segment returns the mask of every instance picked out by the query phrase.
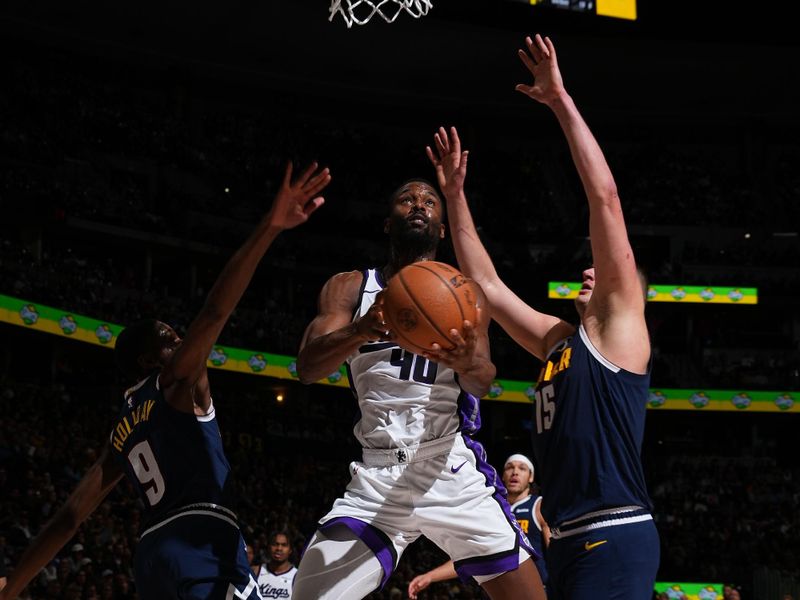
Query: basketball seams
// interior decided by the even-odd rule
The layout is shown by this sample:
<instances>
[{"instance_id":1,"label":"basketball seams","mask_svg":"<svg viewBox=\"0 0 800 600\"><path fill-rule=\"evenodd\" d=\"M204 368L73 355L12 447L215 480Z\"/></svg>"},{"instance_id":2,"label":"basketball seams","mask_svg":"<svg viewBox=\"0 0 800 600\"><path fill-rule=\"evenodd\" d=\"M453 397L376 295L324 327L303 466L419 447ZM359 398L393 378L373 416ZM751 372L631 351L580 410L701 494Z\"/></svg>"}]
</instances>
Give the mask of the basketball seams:
<instances>
[{"instance_id":1,"label":"basketball seams","mask_svg":"<svg viewBox=\"0 0 800 600\"><path fill-rule=\"evenodd\" d=\"M441 337L453 343L449 335L442 331L440 327L430 317L425 310L425 304L419 301L412 291L411 287L407 284L403 273L399 271L398 276L406 292L427 322ZM461 324L464 320L464 311L461 305L460 300L451 287L448 280L432 269L428 268L424 264L413 263L411 266L422 269L434 275L444 286L455 300L455 303L458 307L461 318Z\"/></svg>"},{"instance_id":2,"label":"basketball seams","mask_svg":"<svg viewBox=\"0 0 800 600\"><path fill-rule=\"evenodd\" d=\"M398 327L396 323L394 323L393 332L403 339L407 345L419 350L419 352L414 352L420 354L428 350L413 342L412 340L403 333L402 328ZM408 287L402 279L401 274L397 279L403 284L402 289L409 298L413 301L416 306L419 306L416 300L410 293ZM427 315L424 315L426 319L427 321ZM386 318L389 315L385 315ZM391 321L390 316L389 319Z\"/></svg>"},{"instance_id":3,"label":"basketball seams","mask_svg":"<svg viewBox=\"0 0 800 600\"><path fill-rule=\"evenodd\" d=\"M475 317L470 314L477 308L472 298L472 286L459 284L469 282L458 269L446 263L430 261L409 264L398 271L393 278L394 284L387 282L384 317L397 336L397 340L410 351L418 354L430 351L430 343L437 343L448 350L454 348L454 341L448 334L452 329L461 330L465 319L474 321ZM442 287L448 290L449 294L442 293ZM423 341L423 346L416 341Z\"/></svg>"},{"instance_id":4,"label":"basketball seams","mask_svg":"<svg viewBox=\"0 0 800 600\"><path fill-rule=\"evenodd\" d=\"M404 290L409 297L413 302L419 313L424 318L428 325L444 339L446 339L452 343L452 341L431 318L424 310L424 303L420 302L416 296L412 292L410 287L406 282L404 277L402 274L398 274ZM419 347L418 345L408 341L414 346Z\"/></svg>"},{"instance_id":5,"label":"basketball seams","mask_svg":"<svg viewBox=\"0 0 800 600\"><path fill-rule=\"evenodd\" d=\"M461 298L454 290L450 283L450 280L445 278L435 270L430 268L423 263L414 263L413 267L421 268L433 274L446 285L444 286L455 300L459 310L462 324L466 317L461 302ZM446 336L449 340L449 336Z\"/></svg>"}]
</instances>

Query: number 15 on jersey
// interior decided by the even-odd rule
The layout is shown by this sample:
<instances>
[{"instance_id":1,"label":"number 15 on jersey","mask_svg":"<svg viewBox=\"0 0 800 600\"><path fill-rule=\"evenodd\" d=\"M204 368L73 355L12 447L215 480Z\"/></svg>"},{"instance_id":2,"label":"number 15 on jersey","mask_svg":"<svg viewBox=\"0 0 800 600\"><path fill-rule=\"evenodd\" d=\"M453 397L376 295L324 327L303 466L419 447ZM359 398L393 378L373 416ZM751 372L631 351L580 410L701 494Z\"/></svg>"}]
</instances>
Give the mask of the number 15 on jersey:
<instances>
[{"instance_id":1,"label":"number 15 on jersey","mask_svg":"<svg viewBox=\"0 0 800 600\"><path fill-rule=\"evenodd\" d=\"M541 388L536 390L534 397L535 405L536 421L537 433L541 434L545 431L551 428L556 407L554 399L554 385L550 383Z\"/></svg>"}]
</instances>

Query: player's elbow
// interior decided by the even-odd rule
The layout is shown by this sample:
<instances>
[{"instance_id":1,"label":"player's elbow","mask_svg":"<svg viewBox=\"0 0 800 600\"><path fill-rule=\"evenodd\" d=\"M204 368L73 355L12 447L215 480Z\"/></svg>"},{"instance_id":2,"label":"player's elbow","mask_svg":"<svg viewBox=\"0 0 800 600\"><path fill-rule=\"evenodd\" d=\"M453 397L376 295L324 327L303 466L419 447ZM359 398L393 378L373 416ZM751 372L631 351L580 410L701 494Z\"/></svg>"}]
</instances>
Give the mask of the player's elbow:
<instances>
[{"instance_id":1,"label":"player's elbow","mask_svg":"<svg viewBox=\"0 0 800 600\"><path fill-rule=\"evenodd\" d=\"M300 383L307 385L311 384L318 380L319 378L315 376L306 355L302 351L296 360L296 374Z\"/></svg>"},{"instance_id":2,"label":"player's elbow","mask_svg":"<svg viewBox=\"0 0 800 600\"><path fill-rule=\"evenodd\" d=\"M464 388L471 394L478 398L483 398L489 393L491 388L491 384L479 383L481 384L474 384L468 389Z\"/></svg>"},{"instance_id":3,"label":"player's elbow","mask_svg":"<svg viewBox=\"0 0 800 600\"><path fill-rule=\"evenodd\" d=\"M614 210L620 210L621 204L616 184L612 177L601 183L594 191L594 195L598 200L601 206Z\"/></svg>"},{"instance_id":4,"label":"player's elbow","mask_svg":"<svg viewBox=\"0 0 800 600\"><path fill-rule=\"evenodd\" d=\"M300 375L300 373L298 370L298 379L301 384L305 385L309 385L316 382L318 380L317 379L313 377Z\"/></svg>"}]
</instances>

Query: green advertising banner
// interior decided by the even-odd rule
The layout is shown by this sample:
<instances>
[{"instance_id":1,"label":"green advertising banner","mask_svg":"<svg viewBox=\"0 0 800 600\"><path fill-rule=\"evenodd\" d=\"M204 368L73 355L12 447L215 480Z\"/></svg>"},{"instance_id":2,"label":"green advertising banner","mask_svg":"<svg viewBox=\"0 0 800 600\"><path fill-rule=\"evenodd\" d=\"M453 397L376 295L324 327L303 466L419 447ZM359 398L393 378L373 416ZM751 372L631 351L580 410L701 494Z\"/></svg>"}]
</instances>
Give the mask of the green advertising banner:
<instances>
[{"instance_id":1,"label":"green advertising banner","mask_svg":"<svg viewBox=\"0 0 800 600\"><path fill-rule=\"evenodd\" d=\"M758 303L758 288L742 287L700 286L684 285L651 285L648 289L648 301L655 302L668 302L691 303L753 305ZM548 297L552 299L573 299L577 297L582 284L578 282L548 282Z\"/></svg>"},{"instance_id":2,"label":"green advertising banner","mask_svg":"<svg viewBox=\"0 0 800 600\"><path fill-rule=\"evenodd\" d=\"M723 584L719 583L693 583L655 582L655 590L661 599L663 597L670 600L723 600Z\"/></svg>"},{"instance_id":3,"label":"green advertising banner","mask_svg":"<svg viewBox=\"0 0 800 600\"><path fill-rule=\"evenodd\" d=\"M779 391L707 390L661 388L650 390L648 407L655 410L682 410L772 412L800 412L800 392ZM114 347L117 337L123 326L94 319L75 313L0 294L0 321L15 325L110 348ZM282 379L297 379L295 357L219 345L213 348L208 360L208 367L254 375L267 376ZM535 391L535 383L531 382L497 379L484 399L521 403L532 403ZM344 366L318 383L343 387L350 387Z\"/></svg>"},{"instance_id":4,"label":"green advertising banner","mask_svg":"<svg viewBox=\"0 0 800 600\"><path fill-rule=\"evenodd\" d=\"M0 294L0 321L103 346L110 348L115 346L116 338L123 327L116 324L95 320L85 316ZM296 378L295 361L294 357L280 355L225 346L214 346L208 360L209 367L244 373L287 379ZM349 387L343 366L339 371L331 374L324 383Z\"/></svg>"}]
</instances>

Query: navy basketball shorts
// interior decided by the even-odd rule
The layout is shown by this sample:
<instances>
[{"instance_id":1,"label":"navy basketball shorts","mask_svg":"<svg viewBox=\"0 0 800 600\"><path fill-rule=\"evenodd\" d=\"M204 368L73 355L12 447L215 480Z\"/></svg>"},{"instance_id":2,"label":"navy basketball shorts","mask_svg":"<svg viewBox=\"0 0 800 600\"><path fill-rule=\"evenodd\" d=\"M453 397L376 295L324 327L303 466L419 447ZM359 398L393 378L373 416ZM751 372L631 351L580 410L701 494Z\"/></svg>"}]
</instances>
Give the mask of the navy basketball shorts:
<instances>
[{"instance_id":1,"label":"navy basketball shorts","mask_svg":"<svg viewBox=\"0 0 800 600\"><path fill-rule=\"evenodd\" d=\"M138 545L135 560L135 577L138 597L149 600L262 600L249 566L245 550L245 543L233 514L223 509L210 510L194 506L189 510L172 516L144 532Z\"/></svg>"},{"instance_id":2,"label":"navy basketball shorts","mask_svg":"<svg viewBox=\"0 0 800 600\"><path fill-rule=\"evenodd\" d=\"M651 600L660 558L660 547L658 534L652 518L644 520L595 528L585 528L551 541L546 554L549 579L547 592L549 600Z\"/></svg>"}]
</instances>

